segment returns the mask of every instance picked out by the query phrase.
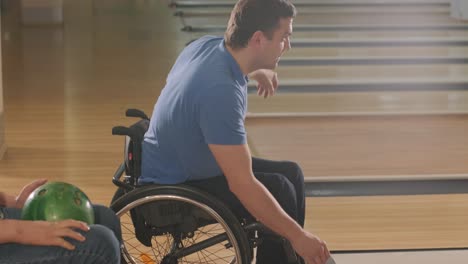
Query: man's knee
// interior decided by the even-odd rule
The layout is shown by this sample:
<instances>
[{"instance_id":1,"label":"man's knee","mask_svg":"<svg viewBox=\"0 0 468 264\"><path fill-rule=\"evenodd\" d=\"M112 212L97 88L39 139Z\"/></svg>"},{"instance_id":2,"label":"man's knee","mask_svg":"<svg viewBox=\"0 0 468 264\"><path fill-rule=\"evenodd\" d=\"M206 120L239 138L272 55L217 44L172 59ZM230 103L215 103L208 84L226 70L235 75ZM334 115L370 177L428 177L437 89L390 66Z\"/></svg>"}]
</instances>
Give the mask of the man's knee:
<instances>
[{"instance_id":1,"label":"man's knee","mask_svg":"<svg viewBox=\"0 0 468 264\"><path fill-rule=\"evenodd\" d=\"M286 165L289 169L290 170L296 172L298 174L302 175L302 170L299 164L293 161L286 161Z\"/></svg>"},{"instance_id":2,"label":"man's knee","mask_svg":"<svg viewBox=\"0 0 468 264\"><path fill-rule=\"evenodd\" d=\"M285 167L285 173L288 178L295 184L303 184L304 180L304 178L302 170L299 164L293 161L281 161L282 164L281 165L284 169Z\"/></svg>"},{"instance_id":3,"label":"man's knee","mask_svg":"<svg viewBox=\"0 0 468 264\"><path fill-rule=\"evenodd\" d=\"M105 221L117 222L118 220L114 211L107 207L102 205L93 205L93 209L94 209L96 223L99 223Z\"/></svg>"},{"instance_id":4,"label":"man's knee","mask_svg":"<svg viewBox=\"0 0 468 264\"><path fill-rule=\"evenodd\" d=\"M264 185L270 192L285 210L288 208L295 208L297 204L296 188L290 181L281 174L275 173L271 173L273 174L268 174L265 178L267 179L260 180Z\"/></svg>"},{"instance_id":5,"label":"man's knee","mask_svg":"<svg viewBox=\"0 0 468 264\"><path fill-rule=\"evenodd\" d=\"M95 220L95 224L97 224L105 226L111 229L119 240L121 240L121 232L120 221L119 219L114 212L110 208L100 205L94 205Z\"/></svg>"},{"instance_id":6,"label":"man's knee","mask_svg":"<svg viewBox=\"0 0 468 264\"><path fill-rule=\"evenodd\" d=\"M286 203L291 206L294 205L294 207L297 203L296 198L296 189L295 187L289 180L285 179L281 181L280 197L281 196L283 197L279 198L285 201L285 203Z\"/></svg>"},{"instance_id":7,"label":"man's knee","mask_svg":"<svg viewBox=\"0 0 468 264\"><path fill-rule=\"evenodd\" d=\"M113 232L108 228L104 226L100 225L91 225L89 231L84 233L86 240L83 242L77 244L77 247L85 247L85 250L89 252L95 252L105 259L109 259L109 263L120 263L120 243Z\"/></svg>"}]
</instances>

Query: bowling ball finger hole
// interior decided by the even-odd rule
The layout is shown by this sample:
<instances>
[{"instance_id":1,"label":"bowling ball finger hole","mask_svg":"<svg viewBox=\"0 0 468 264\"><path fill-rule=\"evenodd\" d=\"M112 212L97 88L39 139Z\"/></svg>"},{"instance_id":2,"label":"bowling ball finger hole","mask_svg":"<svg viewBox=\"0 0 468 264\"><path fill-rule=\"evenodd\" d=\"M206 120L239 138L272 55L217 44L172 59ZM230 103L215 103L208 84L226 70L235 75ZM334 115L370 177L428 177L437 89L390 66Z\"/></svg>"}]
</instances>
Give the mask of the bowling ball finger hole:
<instances>
[{"instance_id":1,"label":"bowling ball finger hole","mask_svg":"<svg viewBox=\"0 0 468 264\"><path fill-rule=\"evenodd\" d=\"M82 204L82 203L81 199L77 198L75 198L74 201L76 205L81 206Z\"/></svg>"},{"instance_id":2,"label":"bowling ball finger hole","mask_svg":"<svg viewBox=\"0 0 468 264\"><path fill-rule=\"evenodd\" d=\"M45 189L41 190L40 190L38 194L40 196L42 196L46 194L47 192L47 190Z\"/></svg>"}]
</instances>

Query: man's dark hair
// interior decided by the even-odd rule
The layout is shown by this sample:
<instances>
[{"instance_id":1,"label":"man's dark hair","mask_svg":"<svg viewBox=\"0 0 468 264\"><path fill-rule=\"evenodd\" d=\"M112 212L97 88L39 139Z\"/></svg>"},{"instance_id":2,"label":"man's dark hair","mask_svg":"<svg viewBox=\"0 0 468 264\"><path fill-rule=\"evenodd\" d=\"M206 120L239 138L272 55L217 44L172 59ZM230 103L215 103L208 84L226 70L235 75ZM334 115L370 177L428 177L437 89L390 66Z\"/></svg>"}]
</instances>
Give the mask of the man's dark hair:
<instances>
[{"instance_id":1,"label":"man's dark hair","mask_svg":"<svg viewBox=\"0 0 468 264\"><path fill-rule=\"evenodd\" d=\"M281 18L293 18L296 14L296 10L293 4L288 0L239 0L232 11L227 27L224 38L227 45L232 48L235 49L246 47L249 40L256 31L263 31L270 40L273 36L273 32L278 26Z\"/></svg>"}]
</instances>

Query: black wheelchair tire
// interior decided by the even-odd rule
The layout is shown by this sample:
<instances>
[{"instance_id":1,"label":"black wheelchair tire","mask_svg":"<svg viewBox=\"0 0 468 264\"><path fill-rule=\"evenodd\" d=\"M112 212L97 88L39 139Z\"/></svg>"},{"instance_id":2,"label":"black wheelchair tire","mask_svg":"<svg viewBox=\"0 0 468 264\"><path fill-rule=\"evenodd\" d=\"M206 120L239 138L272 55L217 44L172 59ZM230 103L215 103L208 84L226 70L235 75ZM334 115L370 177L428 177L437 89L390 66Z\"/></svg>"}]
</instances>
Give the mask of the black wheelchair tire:
<instances>
[{"instance_id":1,"label":"black wheelchair tire","mask_svg":"<svg viewBox=\"0 0 468 264\"><path fill-rule=\"evenodd\" d=\"M120 217L126 212L138 206L131 207L130 205L145 202L150 197L154 197L167 195L172 196L180 196L197 202L210 208L222 218L229 229L235 241L233 244L238 257L236 264L250 264L252 259L252 251L246 234L242 226L237 218L226 205L211 195L203 191L190 186L178 185L146 185L126 193L119 189L117 190L110 208ZM127 263L124 257L121 263ZM126 255L123 251L122 255Z\"/></svg>"}]
</instances>

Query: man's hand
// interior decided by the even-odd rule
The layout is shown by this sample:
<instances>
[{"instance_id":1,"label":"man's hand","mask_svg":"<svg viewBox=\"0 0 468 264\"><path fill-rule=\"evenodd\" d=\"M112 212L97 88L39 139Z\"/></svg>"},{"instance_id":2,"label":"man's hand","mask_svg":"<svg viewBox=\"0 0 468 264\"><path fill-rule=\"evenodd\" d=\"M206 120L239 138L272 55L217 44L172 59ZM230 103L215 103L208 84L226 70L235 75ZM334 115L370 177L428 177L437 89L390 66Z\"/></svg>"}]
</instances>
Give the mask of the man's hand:
<instances>
[{"instance_id":1,"label":"man's hand","mask_svg":"<svg viewBox=\"0 0 468 264\"><path fill-rule=\"evenodd\" d=\"M249 74L249 78L253 79L258 82L257 83L257 94L266 98L270 96L273 96L278 87L278 82L277 73L271 70L267 69L260 69Z\"/></svg>"},{"instance_id":2,"label":"man's hand","mask_svg":"<svg viewBox=\"0 0 468 264\"><path fill-rule=\"evenodd\" d=\"M330 253L326 245L326 243L316 236L310 233L303 231L302 235L295 238L290 241L292 245L295 250L304 260L306 264L325 264L330 257Z\"/></svg>"}]
</instances>

